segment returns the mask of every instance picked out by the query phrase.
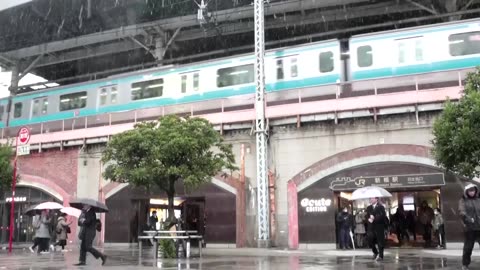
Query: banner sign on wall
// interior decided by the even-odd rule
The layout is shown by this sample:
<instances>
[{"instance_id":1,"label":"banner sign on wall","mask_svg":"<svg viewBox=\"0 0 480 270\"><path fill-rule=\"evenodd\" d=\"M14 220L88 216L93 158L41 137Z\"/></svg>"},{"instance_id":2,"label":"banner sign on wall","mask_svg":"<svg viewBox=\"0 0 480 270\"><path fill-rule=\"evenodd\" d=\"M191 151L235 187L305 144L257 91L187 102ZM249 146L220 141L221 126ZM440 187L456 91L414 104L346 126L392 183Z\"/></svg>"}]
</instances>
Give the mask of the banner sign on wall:
<instances>
[{"instance_id":1,"label":"banner sign on wall","mask_svg":"<svg viewBox=\"0 0 480 270\"><path fill-rule=\"evenodd\" d=\"M395 175L360 177L341 177L331 180L330 185L330 189L334 191L340 191L353 190L368 186L378 186L384 188L399 188L420 187L441 186L445 185L444 173L427 173L425 174Z\"/></svg>"}]
</instances>

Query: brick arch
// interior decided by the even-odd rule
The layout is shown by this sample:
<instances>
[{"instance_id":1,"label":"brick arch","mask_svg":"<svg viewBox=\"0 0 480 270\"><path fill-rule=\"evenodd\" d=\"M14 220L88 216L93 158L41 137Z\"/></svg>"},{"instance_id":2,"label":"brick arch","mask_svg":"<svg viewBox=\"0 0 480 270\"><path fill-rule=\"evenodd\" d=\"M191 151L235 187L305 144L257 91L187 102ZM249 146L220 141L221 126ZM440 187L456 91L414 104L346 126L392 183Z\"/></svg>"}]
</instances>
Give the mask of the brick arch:
<instances>
[{"instance_id":1,"label":"brick arch","mask_svg":"<svg viewBox=\"0 0 480 270\"><path fill-rule=\"evenodd\" d=\"M36 188L50 195L63 202L63 206L69 206L70 196L66 191L52 181L50 181L41 177L36 176L27 174L21 174L20 180L16 186L20 186L31 187Z\"/></svg>"},{"instance_id":2,"label":"brick arch","mask_svg":"<svg viewBox=\"0 0 480 270\"><path fill-rule=\"evenodd\" d=\"M236 244L237 248L244 247L246 246L246 204L245 183L241 181L237 178L230 176L225 176L218 175L213 177L211 183L235 195L236 199ZM124 188L128 186L128 184L113 182L111 182L102 187L105 196L105 200L110 197Z\"/></svg>"},{"instance_id":3,"label":"brick arch","mask_svg":"<svg viewBox=\"0 0 480 270\"><path fill-rule=\"evenodd\" d=\"M420 164L433 167L436 167L435 162L430 155L431 147L421 145L399 144L382 144L380 145L372 145L353 149L338 153L334 155L321 160L309 166L287 181L288 220L289 228L289 247L293 249L297 249L299 244L298 225L298 200L297 196L298 192L309 187L311 185L327 176L345 169L366 164L381 162L406 162Z\"/></svg>"}]
</instances>

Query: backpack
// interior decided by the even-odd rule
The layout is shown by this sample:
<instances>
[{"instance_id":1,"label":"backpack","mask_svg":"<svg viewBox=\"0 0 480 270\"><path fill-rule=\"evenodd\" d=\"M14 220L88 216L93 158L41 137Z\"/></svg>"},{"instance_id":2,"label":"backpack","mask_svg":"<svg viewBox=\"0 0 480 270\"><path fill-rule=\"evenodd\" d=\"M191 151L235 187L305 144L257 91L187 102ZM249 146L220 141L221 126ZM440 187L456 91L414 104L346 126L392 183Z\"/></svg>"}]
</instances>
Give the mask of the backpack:
<instances>
[{"instance_id":1,"label":"backpack","mask_svg":"<svg viewBox=\"0 0 480 270\"><path fill-rule=\"evenodd\" d=\"M102 227L102 223L101 223L100 219L96 219L96 222L95 227L98 232L101 232Z\"/></svg>"}]
</instances>

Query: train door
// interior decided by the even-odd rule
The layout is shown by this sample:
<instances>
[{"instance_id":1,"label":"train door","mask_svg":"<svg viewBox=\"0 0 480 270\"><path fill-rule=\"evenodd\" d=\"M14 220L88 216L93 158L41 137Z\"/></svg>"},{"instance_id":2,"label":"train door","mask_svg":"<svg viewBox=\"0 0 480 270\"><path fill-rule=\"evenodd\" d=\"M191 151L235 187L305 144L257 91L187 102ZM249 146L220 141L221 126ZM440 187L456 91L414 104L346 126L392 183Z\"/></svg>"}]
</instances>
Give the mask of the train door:
<instances>
[{"instance_id":1,"label":"train door","mask_svg":"<svg viewBox=\"0 0 480 270\"><path fill-rule=\"evenodd\" d=\"M48 107L49 103L48 101L48 97L41 97L33 100L32 100L30 116L30 119L43 115L47 114L48 112Z\"/></svg>"},{"instance_id":2,"label":"train door","mask_svg":"<svg viewBox=\"0 0 480 270\"><path fill-rule=\"evenodd\" d=\"M200 76L199 71L195 71L193 72L185 73L180 75L180 83L181 81L180 93L181 95L185 95L191 93L198 92L200 89L199 82L200 84Z\"/></svg>"},{"instance_id":3,"label":"train door","mask_svg":"<svg viewBox=\"0 0 480 270\"><path fill-rule=\"evenodd\" d=\"M116 85L112 85L108 86L105 86L100 88L98 92L98 107L101 107L116 104L118 103L118 86Z\"/></svg>"},{"instance_id":4,"label":"train door","mask_svg":"<svg viewBox=\"0 0 480 270\"><path fill-rule=\"evenodd\" d=\"M292 56L288 56L275 59L276 70L275 75L275 80L278 81L293 79L297 77L298 77L298 55L290 55Z\"/></svg>"}]
</instances>

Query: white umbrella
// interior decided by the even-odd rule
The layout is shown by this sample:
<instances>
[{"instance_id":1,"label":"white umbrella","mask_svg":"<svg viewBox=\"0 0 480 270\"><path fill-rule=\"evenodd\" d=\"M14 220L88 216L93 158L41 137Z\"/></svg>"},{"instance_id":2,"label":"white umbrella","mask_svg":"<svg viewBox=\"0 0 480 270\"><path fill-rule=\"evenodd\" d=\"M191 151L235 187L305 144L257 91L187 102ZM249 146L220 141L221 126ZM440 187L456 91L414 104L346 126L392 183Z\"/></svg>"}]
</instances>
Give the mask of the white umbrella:
<instances>
[{"instance_id":1,"label":"white umbrella","mask_svg":"<svg viewBox=\"0 0 480 270\"><path fill-rule=\"evenodd\" d=\"M62 209L63 207L64 206L60 204L55 202L44 202L46 203L42 203L34 207L34 209L39 210L49 209L50 210Z\"/></svg>"},{"instance_id":2,"label":"white umbrella","mask_svg":"<svg viewBox=\"0 0 480 270\"><path fill-rule=\"evenodd\" d=\"M77 218L80 217L81 214L81 210L71 207L65 207L61 209L60 208L60 212L67 214L67 215L77 217Z\"/></svg>"},{"instance_id":3,"label":"white umbrella","mask_svg":"<svg viewBox=\"0 0 480 270\"><path fill-rule=\"evenodd\" d=\"M384 189L380 187L374 186L367 186L369 187L365 187L355 190L352 195L351 200L356 200L372 198L379 197L392 197L392 196L389 192Z\"/></svg>"}]
</instances>

